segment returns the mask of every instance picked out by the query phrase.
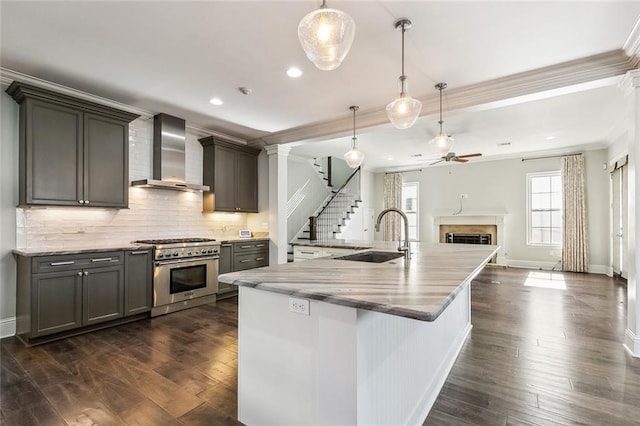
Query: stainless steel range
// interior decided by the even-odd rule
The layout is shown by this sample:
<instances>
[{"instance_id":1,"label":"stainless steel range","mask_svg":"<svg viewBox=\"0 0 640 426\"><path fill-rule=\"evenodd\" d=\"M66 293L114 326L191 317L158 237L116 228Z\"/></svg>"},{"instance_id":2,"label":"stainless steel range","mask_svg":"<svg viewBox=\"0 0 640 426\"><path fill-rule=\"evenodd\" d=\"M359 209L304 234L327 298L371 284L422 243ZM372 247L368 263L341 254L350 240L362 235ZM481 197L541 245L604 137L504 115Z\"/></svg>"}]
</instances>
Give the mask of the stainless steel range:
<instances>
[{"instance_id":1,"label":"stainless steel range","mask_svg":"<svg viewBox=\"0 0 640 426\"><path fill-rule=\"evenodd\" d=\"M133 242L154 245L154 273L153 288L154 298L151 316L156 316L204 304L215 302L218 289L218 268L220 244L213 239L201 238L181 238L175 239L141 240Z\"/></svg>"}]
</instances>

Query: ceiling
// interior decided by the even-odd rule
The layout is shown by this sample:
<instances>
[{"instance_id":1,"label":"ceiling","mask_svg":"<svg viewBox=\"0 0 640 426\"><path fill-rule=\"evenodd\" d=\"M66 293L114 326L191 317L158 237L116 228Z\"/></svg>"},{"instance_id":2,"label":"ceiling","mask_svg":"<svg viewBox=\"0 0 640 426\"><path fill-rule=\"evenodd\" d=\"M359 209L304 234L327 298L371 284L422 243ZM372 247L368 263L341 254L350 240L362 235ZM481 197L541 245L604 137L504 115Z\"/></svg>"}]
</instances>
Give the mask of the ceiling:
<instances>
[{"instance_id":1,"label":"ceiling","mask_svg":"<svg viewBox=\"0 0 640 426\"><path fill-rule=\"evenodd\" d=\"M444 97L446 131L455 137L455 153L482 152L486 158L604 146L613 128L619 124L625 102L616 78L602 79L564 91L546 91L544 97L531 93L514 101L457 105L448 96L490 81L624 48L640 13L640 2L598 1L572 2L328 1L328 5L348 12L356 20L356 38L348 56L336 71L319 71L306 58L297 38L297 24L303 16L317 7L320 1L215 1L183 2L172 1L14 2L0 1L0 64L2 68L83 91L151 112L164 112L185 118L190 124L247 140L264 140L295 128L305 143L294 143L293 154L304 156L342 155L350 147L351 105L360 105L359 116L378 114L397 96L397 79L400 73L400 34L392 27L396 18L407 17L414 23L406 35L406 72L411 96L433 100L415 126L407 130L398 130L380 120L369 120L357 130L359 147L365 152L365 167L376 170L427 164L434 157L425 144L437 132L437 93L433 84L444 80L449 85ZM340 121L342 127L306 138L305 128ZM286 77L285 70L294 64L305 72L298 80ZM224 100L223 106L213 106L207 101L214 96ZM249 95L241 94L239 87L252 89Z\"/></svg>"}]
</instances>

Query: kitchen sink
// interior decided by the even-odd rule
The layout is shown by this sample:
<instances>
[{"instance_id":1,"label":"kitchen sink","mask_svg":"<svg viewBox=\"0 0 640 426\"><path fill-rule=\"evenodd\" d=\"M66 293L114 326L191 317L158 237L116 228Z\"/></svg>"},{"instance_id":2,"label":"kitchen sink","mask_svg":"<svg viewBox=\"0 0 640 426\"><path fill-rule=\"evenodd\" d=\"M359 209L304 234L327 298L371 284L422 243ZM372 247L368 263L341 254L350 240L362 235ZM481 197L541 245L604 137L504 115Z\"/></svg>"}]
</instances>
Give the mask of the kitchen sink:
<instances>
[{"instance_id":1,"label":"kitchen sink","mask_svg":"<svg viewBox=\"0 0 640 426\"><path fill-rule=\"evenodd\" d=\"M381 263L401 257L403 257L405 253L399 252L368 251L364 252L352 254L336 257L333 259L341 260L358 261L362 262Z\"/></svg>"}]
</instances>

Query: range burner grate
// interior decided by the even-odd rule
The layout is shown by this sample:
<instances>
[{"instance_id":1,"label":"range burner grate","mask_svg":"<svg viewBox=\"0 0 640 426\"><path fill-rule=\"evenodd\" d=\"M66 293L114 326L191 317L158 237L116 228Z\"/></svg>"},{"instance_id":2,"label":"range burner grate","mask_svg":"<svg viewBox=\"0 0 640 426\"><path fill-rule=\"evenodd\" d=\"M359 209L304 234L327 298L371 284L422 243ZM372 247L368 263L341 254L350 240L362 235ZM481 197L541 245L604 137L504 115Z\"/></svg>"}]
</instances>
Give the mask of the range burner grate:
<instances>
[{"instance_id":1,"label":"range burner grate","mask_svg":"<svg viewBox=\"0 0 640 426\"><path fill-rule=\"evenodd\" d=\"M191 243L204 242L212 242L216 241L215 239L203 238L176 238L172 239L158 239L140 240L134 241L134 243L147 244L161 245L166 244Z\"/></svg>"}]
</instances>

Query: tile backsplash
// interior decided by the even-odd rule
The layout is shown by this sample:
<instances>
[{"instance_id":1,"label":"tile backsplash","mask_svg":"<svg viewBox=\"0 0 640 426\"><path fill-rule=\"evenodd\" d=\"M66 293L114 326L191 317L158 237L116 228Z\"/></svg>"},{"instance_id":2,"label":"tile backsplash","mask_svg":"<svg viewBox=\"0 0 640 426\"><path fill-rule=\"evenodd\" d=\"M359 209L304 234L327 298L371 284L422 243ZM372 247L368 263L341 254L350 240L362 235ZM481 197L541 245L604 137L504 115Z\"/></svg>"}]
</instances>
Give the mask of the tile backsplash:
<instances>
[{"instance_id":1,"label":"tile backsplash","mask_svg":"<svg viewBox=\"0 0 640 426\"><path fill-rule=\"evenodd\" d=\"M153 238L204 237L221 239L237 236L240 229L247 229L248 217L253 214L239 213L202 213L202 193L185 192L144 188L129 188L129 209L112 209L77 207L45 207L17 208L17 247L31 249L71 248L75 246L107 245L125 243L135 240ZM137 119L130 124L129 159L130 181L152 177L152 147L153 119ZM202 148L196 136L187 134L186 147L186 181L194 183L202 183Z\"/></svg>"}]
</instances>

